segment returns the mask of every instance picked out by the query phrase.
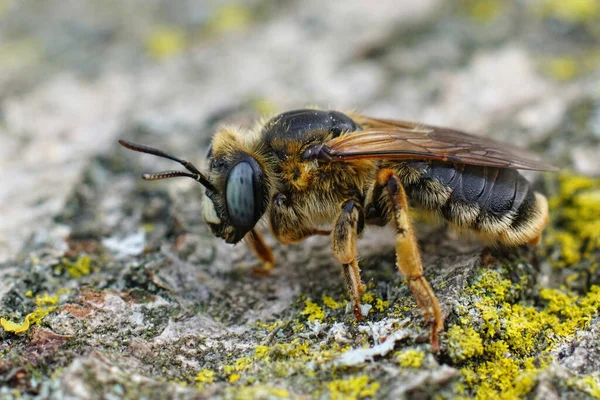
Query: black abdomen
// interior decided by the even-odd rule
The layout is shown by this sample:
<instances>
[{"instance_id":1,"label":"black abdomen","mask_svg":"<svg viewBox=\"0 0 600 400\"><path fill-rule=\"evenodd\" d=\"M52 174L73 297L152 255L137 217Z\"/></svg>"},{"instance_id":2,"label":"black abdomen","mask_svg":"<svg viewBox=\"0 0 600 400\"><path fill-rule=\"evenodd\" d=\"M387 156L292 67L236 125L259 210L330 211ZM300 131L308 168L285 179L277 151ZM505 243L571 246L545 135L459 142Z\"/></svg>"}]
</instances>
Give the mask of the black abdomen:
<instances>
[{"instance_id":1,"label":"black abdomen","mask_svg":"<svg viewBox=\"0 0 600 400\"><path fill-rule=\"evenodd\" d=\"M521 225L527 223L535 210L535 195L528 182L517 170L511 169L449 164L438 162L429 163L421 162L406 163L405 168L413 172L406 175L405 188L408 196L412 201L429 210L437 212L446 220L462 228L468 228L482 233L501 234L509 229L518 230Z\"/></svg>"}]
</instances>

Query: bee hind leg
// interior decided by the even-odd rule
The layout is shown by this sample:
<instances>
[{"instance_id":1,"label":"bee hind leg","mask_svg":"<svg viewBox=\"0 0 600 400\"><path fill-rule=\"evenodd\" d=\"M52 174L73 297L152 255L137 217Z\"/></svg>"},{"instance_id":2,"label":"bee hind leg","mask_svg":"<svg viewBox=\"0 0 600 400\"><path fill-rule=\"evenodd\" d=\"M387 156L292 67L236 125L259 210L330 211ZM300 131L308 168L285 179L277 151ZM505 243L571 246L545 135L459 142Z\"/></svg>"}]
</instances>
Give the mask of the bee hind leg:
<instances>
[{"instance_id":1,"label":"bee hind leg","mask_svg":"<svg viewBox=\"0 0 600 400\"><path fill-rule=\"evenodd\" d=\"M275 259L271 250L265 242L261 234L256 229L252 229L246 236L245 238L250 248L254 252L261 263L262 266L253 269L253 274L261 276L265 276L269 275L274 267Z\"/></svg>"},{"instance_id":2,"label":"bee hind leg","mask_svg":"<svg viewBox=\"0 0 600 400\"><path fill-rule=\"evenodd\" d=\"M347 200L342 204L342 208L335 222L334 228L331 234L333 255L339 260L342 265L343 276L351 296L353 312L357 320L361 322L362 318L360 299L365 290L365 286L360 277L360 271L357 259L356 242L357 236L364 226L364 217L362 211L353 200Z\"/></svg>"},{"instance_id":3,"label":"bee hind leg","mask_svg":"<svg viewBox=\"0 0 600 400\"><path fill-rule=\"evenodd\" d=\"M392 170L384 169L378 173L377 183L385 187L390 197L396 230L396 244L397 268L404 275L420 309L423 311L425 319L431 324L430 341L435 352L439 350L438 334L443 328L443 317L439 303L429 284L423 275L421 257L415 233L408 210L408 201L403 187L399 179Z\"/></svg>"}]
</instances>

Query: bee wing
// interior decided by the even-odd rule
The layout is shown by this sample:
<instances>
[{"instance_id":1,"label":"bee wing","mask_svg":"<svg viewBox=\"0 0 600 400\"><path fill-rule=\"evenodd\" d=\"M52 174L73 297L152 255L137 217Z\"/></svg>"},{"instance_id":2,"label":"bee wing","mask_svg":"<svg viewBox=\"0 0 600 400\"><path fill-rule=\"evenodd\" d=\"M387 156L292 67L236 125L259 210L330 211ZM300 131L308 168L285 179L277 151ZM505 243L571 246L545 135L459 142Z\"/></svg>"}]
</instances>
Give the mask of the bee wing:
<instances>
[{"instance_id":1,"label":"bee wing","mask_svg":"<svg viewBox=\"0 0 600 400\"><path fill-rule=\"evenodd\" d=\"M376 119L362 116L352 116L365 130L346 134L333 139L326 143L328 154L333 161L348 161L360 159L410 160L427 159L456 163L491 167L547 171L557 171L557 168L541 160L539 156L506 144L500 143L488 138L480 137L455 130L402 121Z\"/></svg>"}]
</instances>

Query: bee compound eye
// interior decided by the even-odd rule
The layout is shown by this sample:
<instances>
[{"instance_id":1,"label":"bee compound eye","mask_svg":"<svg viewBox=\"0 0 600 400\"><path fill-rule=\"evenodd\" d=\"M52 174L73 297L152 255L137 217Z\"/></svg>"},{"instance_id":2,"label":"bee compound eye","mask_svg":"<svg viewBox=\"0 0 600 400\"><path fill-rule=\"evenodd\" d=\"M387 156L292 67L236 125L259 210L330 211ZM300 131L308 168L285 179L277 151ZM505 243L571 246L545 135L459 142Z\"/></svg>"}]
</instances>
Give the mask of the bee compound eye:
<instances>
[{"instance_id":1,"label":"bee compound eye","mask_svg":"<svg viewBox=\"0 0 600 400\"><path fill-rule=\"evenodd\" d=\"M255 204L253 174L254 174L252 167L248 162L244 161L234 166L229 174L227 182L226 195L227 205L230 217L234 226L238 229L251 229L255 221Z\"/></svg>"}]
</instances>

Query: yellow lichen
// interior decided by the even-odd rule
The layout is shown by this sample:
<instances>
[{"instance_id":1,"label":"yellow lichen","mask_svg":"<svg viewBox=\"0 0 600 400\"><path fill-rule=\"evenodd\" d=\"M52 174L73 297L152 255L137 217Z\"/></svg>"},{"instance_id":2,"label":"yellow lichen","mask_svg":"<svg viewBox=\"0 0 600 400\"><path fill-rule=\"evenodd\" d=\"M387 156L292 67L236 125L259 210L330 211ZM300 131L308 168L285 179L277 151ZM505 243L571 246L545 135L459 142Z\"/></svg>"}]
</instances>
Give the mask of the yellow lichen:
<instances>
[{"instance_id":1,"label":"yellow lichen","mask_svg":"<svg viewBox=\"0 0 600 400\"><path fill-rule=\"evenodd\" d=\"M229 376L228 381L230 383L234 383L238 381L241 377L241 375L239 374L233 374Z\"/></svg>"},{"instance_id":2,"label":"yellow lichen","mask_svg":"<svg viewBox=\"0 0 600 400\"><path fill-rule=\"evenodd\" d=\"M377 311L382 312L390 305L389 301L385 301L380 298L376 298L376 300L374 306L374 307Z\"/></svg>"},{"instance_id":3,"label":"yellow lichen","mask_svg":"<svg viewBox=\"0 0 600 400\"><path fill-rule=\"evenodd\" d=\"M375 397L380 386L379 383L375 382L370 383L368 375L359 375L361 376L351 377L345 380L340 379L329 382L327 385L329 392L329 398L333 400L345 400L360 399L368 397Z\"/></svg>"},{"instance_id":4,"label":"yellow lichen","mask_svg":"<svg viewBox=\"0 0 600 400\"><path fill-rule=\"evenodd\" d=\"M236 387L235 392L233 398L237 400L258 399L285 399L290 398L290 394L286 389L282 388L274 387L263 385L252 385L254 386L240 387Z\"/></svg>"},{"instance_id":5,"label":"yellow lichen","mask_svg":"<svg viewBox=\"0 0 600 400\"><path fill-rule=\"evenodd\" d=\"M309 321L316 321L314 320L322 321L325 315L324 310L317 304L310 300L305 300L305 307L302 314L307 316Z\"/></svg>"},{"instance_id":6,"label":"yellow lichen","mask_svg":"<svg viewBox=\"0 0 600 400\"><path fill-rule=\"evenodd\" d=\"M585 260L589 261L593 265L598 263L598 249L600 249L600 180L576 175L564 174L559 177L559 194L551 198L549 202L552 213L551 218L554 223L548 230L546 243L548 247L547 252L552 258L553 266L561 268L571 266ZM553 251L558 248L560 252L557 258Z\"/></svg>"},{"instance_id":7,"label":"yellow lichen","mask_svg":"<svg viewBox=\"0 0 600 400\"><path fill-rule=\"evenodd\" d=\"M483 352L483 347L482 340L478 333L471 327L465 329L456 325L450 328L447 333L448 341L448 352L452 358L458 361L462 361L481 355Z\"/></svg>"},{"instance_id":8,"label":"yellow lichen","mask_svg":"<svg viewBox=\"0 0 600 400\"><path fill-rule=\"evenodd\" d=\"M407 368L419 368L422 364L425 356L422 351L410 349L395 353L395 356L400 366Z\"/></svg>"},{"instance_id":9,"label":"yellow lichen","mask_svg":"<svg viewBox=\"0 0 600 400\"><path fill-rule=\"evenodd\" d=\"M37 306L39 307L50 306L58 304L59 299L59 295L49 296L46 292L44 295L40 296L36 296L36 300L35 301Z\"/></svg>"},{"instance_id":10,"label":"yellow lichen","mask_svg":"<svg viewBox=\"0 0 600 400\"><path fill-rule=\"evenodd\" d=\"M523 397L532 390L536 383L537 377L551 362L550 351L563 341L588 325L592 318L598 315L600 308L600 286L592 286L585 295L578 295L563 289L540 289L539 296L542 302L538 307L528 304L514 303L514 299L521 288L522 283L514 284L497 271L483 271L465 292L467 298L474 300L475 307L456 307L459 323L448 330L448 354L460 365L463 379L461 390L470 392L475 398L510 398Z\"/></svg>"},{"instance_id":11,"label":"yellow lichen","mask_svg":"<svg viewBox=\"0 0 600 400\"><path fill-rule=\"evenodd\" d=\"M171 57L181 52L184 46L185 39L183 31L179 27L161 26L157 26L152 32L146 42L147 51L153 58L160 59Z\"/></svg>"},{"instance_id":12,"label":"yellow lichen","mask_svg":"<svg viewBox=\"0 0 600 400\"><path fill-rule=\"evenodd\" d=\"M196 381L200 383L213 383L215 378L215 372L209 369L205 368L204 368L196 375L195 380Z\"/></svg>"},{"instance_id":13,"label":"yellow lichen","mask_svg":"<svg viewBox=\"0 0 600 400\"><path fill-rule=\"evenodd\" d=\"M338 302L333 299L333 298L324 295L322 298L323 302L324 305L329 308L334 310L339 309L345 307L345 303L343 302Z\"/></svg>"},{"instance_id":14,"label":"yellow lichen","mask_svg":"<svg viewBox=\"0 0 600 400\"><path fill-rule=\"evenodd\" d=\"M218 8L208 23L208 30L217 34L237 31L241 31L251 24L253 18L249 8L241 4L227 4Z\"/></svg>"},{"instance_id":15,"label":"yellow lichen","mask_svg":"<svg viewBox=\"0 0 600 400\"><path fill-rule=\"evenodd\" d=\"M247 369L252 363L252 359L248 357L244 357L235 361L234 366L234 370L237 371L243 371Z\"/></svg>"},{"instance_id":16,"label":"yellow lichen","mask_svg":"<svg viewBox=\"0 0 600 400\"><path fill-rule=\"evenodd\" d=\"M559 81L567 81L573 79L578 76L581 72L581 68L580 64L576 59L572 57L565 57L558 57L548 60L543 64L542 69L544 73L553 78Z\"/></svg>"},{"instance_id":17,"label":"yellow lichen","mask_svg":"<svg viewBox=\"0 0 600 400\"><path fill-rule=\"evenodd\" d=\"M278 320L269 324L258 321L255 323L258 328L264 329L270 332L282 326L282 321Z\"/></svg>"},{"instance_id":18,"label":"yellow lichen","mask_svg":"<svg viewBox=\"0 0 600 400\"><path fill-rule=\"evenodd\" d=\"M83 255L78 258L75 262L71 262L67 259L63 258L62 262L62 266L67 272L71 277L76 279L84 276L90 274L91 270L91 257L88 255Z\"/></svg>"},{"instance_id":19,"label":"yellow lichen","mask_svg":"<svg viewBox=\"0 0 600 400\"><path fill-rule=\"evenodd\" d=\"M268 359L270 350L268 346L260 345L255 348L254 358L257 359Z\"/></svg>"},{"instance_id":20,"label":"yellow lichen","mask_svg":"<svg viewBox=\"0 0 600 400\"><path fill-rule=\"evenodd\" d=\"M575 387L581 391L596 399L600 399L600 376L596 375L589 375L579 378L573 378L568 380L567 383L570 387Z\"/></svg>"},{"instance_id":21,"label":"yellow lichen","mask_svg":"<svg viewBox=\"0 0 600 400\"><path fill-rule=\"evenodd\" d=\"M44 307L39 307L31 313L27 315L22 323L17 323L7 320L3 318L0 319L0 324L7 332L22 333L28 330L30 326L34 324L38 324L51 312L56 309L56 306L46 306Z\"/></svg>"},{"instance_id":22,"label":"yellow lichen","mask_svg":"<svg viewBox=\"0 0 600 400\"><path fill-rule=\"evenodd\" d=\"M368 293L364 293L362 297L362 302L371 304L370 303L374 302L375 298L375 294L374 294L370 292Z\"/></svg>"},{"instance_id":23,"label":"yellow lichen","mask_svg":"<svg viewBox=\"0 0 600 400\"><path fill-rule=\"evenodd\" d=\"M504 1L500 0L464 0L462 3L469 16L474 20L480 22L487 22L493 20L501 15L506 5Z\"/></svg>"},{"instance_id":24,"label":"yellow lichen","mask_svg":"<svg viewBox=\"0 0 600 400\"><path fill-rule=\"evenodd\" d=\"M538 10L542 15L559 19L574 23L579 22L595 21L600 15L600 5L597 0L571 0L567 1L561 0L544 0L539 3Z\"/></svg>"}]
</instances>

